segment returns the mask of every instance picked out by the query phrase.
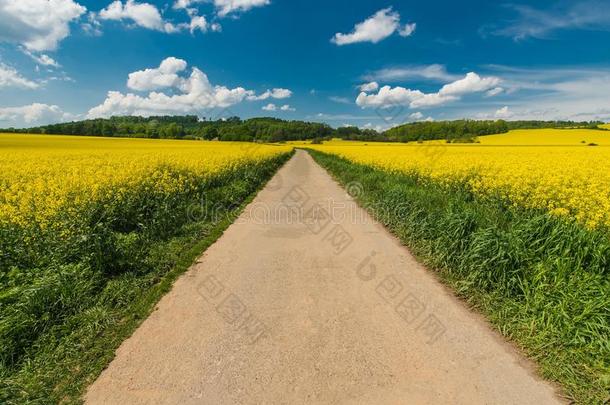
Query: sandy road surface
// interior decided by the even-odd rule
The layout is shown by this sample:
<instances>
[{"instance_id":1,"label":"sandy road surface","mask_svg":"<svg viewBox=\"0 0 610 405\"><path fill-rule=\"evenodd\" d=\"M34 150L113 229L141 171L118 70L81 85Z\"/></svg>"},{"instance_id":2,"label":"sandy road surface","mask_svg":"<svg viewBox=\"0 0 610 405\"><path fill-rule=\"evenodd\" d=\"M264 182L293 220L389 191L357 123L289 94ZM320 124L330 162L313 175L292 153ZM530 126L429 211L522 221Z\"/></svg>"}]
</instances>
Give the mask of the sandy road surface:
<instances>
[{"instance_id":1,"label":"sandy road surface","mask_svg":"<svg viewBox=\"0 0 610 405\"><path fill-rule=\"evenodd\" d=\"M90 388L85 398L89 404L263 404L338 403L377 404L547 404L560 402L552 387L532 374L531 365L500 339L478 316L469 312L382 227L374 223L310 156L300 150L279 172L242 215L161 300L157 309L119 349L115 359ZM349 187L351 192L367 192L355 184Z\"/></svg>"}]
</instances>

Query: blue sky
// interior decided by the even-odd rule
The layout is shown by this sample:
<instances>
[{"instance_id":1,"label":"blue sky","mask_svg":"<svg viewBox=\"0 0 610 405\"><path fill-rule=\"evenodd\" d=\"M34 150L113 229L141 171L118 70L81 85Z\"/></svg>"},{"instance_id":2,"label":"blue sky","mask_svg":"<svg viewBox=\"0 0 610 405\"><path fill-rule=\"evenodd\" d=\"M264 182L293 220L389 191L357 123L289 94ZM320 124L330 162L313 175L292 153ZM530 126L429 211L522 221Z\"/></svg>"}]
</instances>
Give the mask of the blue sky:
<instances>
[{"instance_id":1,"label":"blue sky","mask_svg":"<svg viewBox=\"0 0 610 405\"><path fill-rule=\"evenodd\" d=\"M509 3L482 1L353 1L224 0L98 1L72 0L0 0L0 127L35 125L65 120L128 114L196 114L205 118L238 115L244 117L265 116L326 122L334 126L351 125L384 129L410 120L469 118L610 120L610 0L513 2Z\"/></svg>"}]
</instances>

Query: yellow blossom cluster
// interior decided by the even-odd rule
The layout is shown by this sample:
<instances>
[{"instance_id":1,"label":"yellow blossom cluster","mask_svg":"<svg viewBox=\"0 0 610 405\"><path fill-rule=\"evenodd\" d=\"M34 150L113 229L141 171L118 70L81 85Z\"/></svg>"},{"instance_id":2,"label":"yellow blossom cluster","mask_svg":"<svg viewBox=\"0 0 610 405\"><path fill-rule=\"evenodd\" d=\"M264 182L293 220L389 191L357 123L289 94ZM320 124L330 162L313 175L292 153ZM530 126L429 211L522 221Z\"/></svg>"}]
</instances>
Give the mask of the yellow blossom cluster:
<instances>
[{"instance_id":1,"label":"yellow blossom cluster","mask_svg":"<svg viewBox=\"0 0 610 405\"><path fill-rule=\"evenodd\" d=\"M133 139L9 134L0 134L0 224L5 223L21 226L35 224L42 229L52 225L59 215L69 217L76 214L84 205L98 202L117 203L133 194L135 189L139 192L153 191L153 195L168 196L176 192L184 192L197 186L210 177L240 165L265 160L291 149L287 146L282 146L240 143L172 140Z\"/></svg>"},{"instance_id":2,"label":"yellow blossom cluster","mask_svg":"<svg viewBox=\"0 0 610 405\"><path fill-rule=\"evenodd\" d=\"M353 161L390 171L412 173L446 184L458 182L465 183L476 192L483 195L498 195L509 200L514 204L527 207L547 209L554 214L574 217L589 227L610 226L610 132L593 130L523 130L480 138L480 144L450 144L438 141L421 143L398 144L365 142L330 141L320 145L306 146L324 152L335 154Z\"/></svg>"}]
</instances>

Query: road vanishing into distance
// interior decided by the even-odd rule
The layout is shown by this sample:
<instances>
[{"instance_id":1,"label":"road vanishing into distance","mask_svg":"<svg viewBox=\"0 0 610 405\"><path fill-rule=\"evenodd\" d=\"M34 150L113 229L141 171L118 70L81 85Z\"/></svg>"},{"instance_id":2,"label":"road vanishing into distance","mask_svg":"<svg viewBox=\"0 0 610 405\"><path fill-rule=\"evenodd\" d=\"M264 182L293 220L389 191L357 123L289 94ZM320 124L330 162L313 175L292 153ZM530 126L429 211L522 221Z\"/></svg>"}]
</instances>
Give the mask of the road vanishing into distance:
<instances>
[{"instance_id":1,"label":"road vanishing into distance","mask_svg":"<svg viewBox=\"0 0 610 405\"><path fill-rule=\"evenodd\" d=\"M356 204L350 194L365 193L356 183L343 190L305 151L298 151L227 230L175 284L148 319L120 346L113 361L86 393L87 404L301 404L305 403L388 404L550 404L562 402L555 388L538 377L531 363L438 281L434 274L418 263L404 246Z\"/></svg>"}]
</instances>

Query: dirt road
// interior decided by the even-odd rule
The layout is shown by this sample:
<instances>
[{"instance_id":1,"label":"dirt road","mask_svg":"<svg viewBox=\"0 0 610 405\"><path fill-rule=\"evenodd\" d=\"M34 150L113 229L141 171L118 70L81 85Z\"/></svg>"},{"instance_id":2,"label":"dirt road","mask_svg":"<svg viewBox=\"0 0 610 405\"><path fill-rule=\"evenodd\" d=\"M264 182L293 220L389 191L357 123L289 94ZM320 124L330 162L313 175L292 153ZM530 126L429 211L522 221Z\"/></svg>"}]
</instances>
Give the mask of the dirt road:
<instances>
[{"instance_id":1,"label":"dirt road","mask_svg":"<svg viewBox=\"0 0 610 405\"><path fill-rule=\"evenodd\" d=\"M242 215L158 304L158 308L119 349L115 359L88 391L86 401L91 404L277 404L326 403L383 404L547 404L560 402L551 385L536 377L530 364L454 297L381 226L373 222L310 156L300 150L279 172ZM367 193L357 183L347 187L351 193Z\"/></svg>"}]
</instances>

